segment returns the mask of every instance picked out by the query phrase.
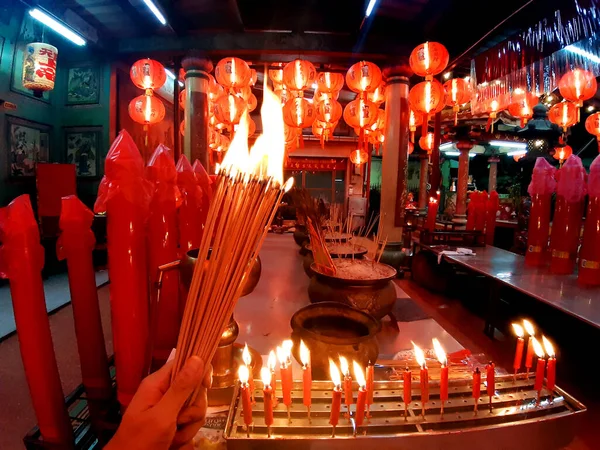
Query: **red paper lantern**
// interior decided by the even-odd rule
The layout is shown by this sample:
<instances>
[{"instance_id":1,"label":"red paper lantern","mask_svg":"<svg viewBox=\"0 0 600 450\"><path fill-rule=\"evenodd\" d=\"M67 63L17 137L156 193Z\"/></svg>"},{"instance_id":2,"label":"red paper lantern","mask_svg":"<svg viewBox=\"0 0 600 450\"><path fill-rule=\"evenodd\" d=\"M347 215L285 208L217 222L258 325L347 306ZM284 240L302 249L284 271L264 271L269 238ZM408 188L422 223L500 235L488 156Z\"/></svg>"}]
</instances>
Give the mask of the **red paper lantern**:
<instances>
[{"instance_id":1,"label":"red paper lantern","mask_svg":"<svg viewBox=\"0 0 600 450\"><path fill-rule=\"evenodd\" d=\"M181 91L179 95L179 105L180 109L185 110L185 104L187 95L185 89Z\"/></svg>"},{"instance_id":2,"label":"red paper lantern","mask_svg":"<svg viewBox=\"0 0 600 450\"><path fill-rule=\"evenodd\" d=\"M579 69L574 69L564 74L559 81L559 91L563 98L572 102L578 107L582 106L584 101L589 99L595 96L597 89L597 84L595 75L587 70Z\"/></svg>"},{"instance_id":3,"label":"red paper lantern","mask_svg":"<svg viewBox=\"0 0 600 450\"><path fill-rule=\"evenodd\" d=\"M184 136L185 136L185 127L186 129L185 119L183 119L180 124L179 129L181 135Z\"/></svg>"},{"instance_id":4,"label":"red paper lantern","mask_svg":"<svg viewBox=\"0 0 600 450\"><path fill-rule=\"evenodd\" d=\"M379 131L383 132L385 129L385 111L381 109L377 109L377 118L375 122L368 129L372 132Z\"/></svg>"},{"instance_id":5,"label":"red paper lantern","mask_svg":"<svg viewBox=\"0 0 600 450\"><path fill-rule=\"evenodd\" d=\"M320 121L324 122L329 123L337 122L342 116L342 108L341 104L337 100L329 99L324 101L317 103L316 110L316 118Z\"/></svg>"},{"instance_id":6,"label":"red paper lantern","mask_svg":"<svg viewBox=\"0 0 600 450\"><path fill-rule=\"evenodd\" d=\"M548 117L550 121L560 126L566 132L567 128L577 123L578 117L578 110L576 105L568 101L563 101L552 106L548 113Z\"/></svg>"},{"instance_id":7,"label":"red paper lantern","mask_svg":"<svg viewBox=\"0 0 600 450\"><path fill-rule=\"evenodd\" d=\"M441 73L446 67L449 61L449 54L447 50L442 44L435 42L426 42L416 47L411 53L409 60L410 67L416 75L428 78Z\"/></svg>"},{"instance_id":8,"label":"red paper lantern","mask_svg":"<svg viewBox=\"0 0 600 450\"><path fill-rule=\"evenodd\" d=\"M251 86L242 86L244 87L233 88L232 90L236 95L240 97L241 97L246 103L252 94L252 91L250 87Z\"/></svg>"},{"instance_id":9,"label":"red paper lantern","mask_svg":"<svg viewBox=\"0 0 600 450\"><path fill-rule=\"evenodd\" d=\"M460 105L467 103L471 100L471 92L470 87L464 79L460 78L455 78L444 83L445 99L445 105L452 107L455 114L455 126L457 123L457 114L460 108Z\"/></svg>"},{"instance_id":10,"label":"red paper lantern","mask_svg":"<svg viewBox=\"0 0 600 450\"><path fill-rule=\"evenodd\" d=\"M382 82L374 91L368 93L367 95L367 99L372 102L379 106L380 105L385 102L385 86Z\"/></svg>"},{"instance_id":11,"label":"red paper lantern","mask_svg":"<svg viewBox=\"0 0 600 450\"><path fill-rule=\"evenodd\" d=\"M371 92L375 90L382 82L382 74L380 68L373 63L366 61L361 61L356 63L350 67L346 74L346 83L351 90L358 93Z\"/></svg>"},{"instance_id":12,"label":"red paper lantern","mask_svg":"<svg viewBox=\"0 0 600 450\"><path fill-rule=\"evenodd\" d=\"M166 111L164 105L160 99L152 95L140 95L132 100L129 104L128 111L131 118L136 122L145 125L152 125L158 123L164 119Z\"/></svg>"},{"instance_id":13,"label":"red paper lantern","mask_svg":"<svg viewBox=\"0 0 600 450\"><path fill-rule=\"evenodd\" d=\"M368 137L371 144L377 145L381 144L385 141L385 137L381 130L374 130L369 133Z\"/></svg>"},{"instance_id":14,"label":"red paper lantern","mask_svg":"<svg viewBox=\"0 0 600 450\"><path fill-rule=\"evenodd\" d=\"M535 94L523 91L522 89L518 88L513 93L513 97L511 102L508 106L508 112L513 116L521 119L521 126L528 122L527 121L533 117L533 107L538 103L538 99Z\"/></svg>"},{"instance_id":15,"label":"red paper lantern","mask_svg":"<svg viewBox=\"0 0 600 450\"><path fill-rule=\"evenodd\" d=\"M248 135L249 137L255 134L256 130L256 124L252 118L248 117Z\"/></svg>"},{"instance_id":16,"label":"red paper lantern","mask_svg":"<svg viewBox=\"0 0 600 450\"><path fill-rule=\"evenodd\" d=\"M600 141L600 113L596 113L592 114L586 119L585 123L585 127L588 132L593 135Z\"/></svg>"},{"instance_id":17,"label":"red paper lantern","mask_svg":"<svg viewBox=\"0 0 600 450\"><path fill-rule=\"evenodd\" d=\"M312 132L315 137L321 138L321 143L323 147L323 142L328 140L333 134L333 132L338 123L339 122L334 122L330 123L324 122L317 120L315 120L312 125Z\"/></svg>"},{"instance_id":18,"label":"red paper lantern","mask_svg":"<svg viewBox=\"0 0 600 450\"><path fill-rule=\"evenodd\" d=\"M219 147L221 140L222 135L216 131L215 130L209 129L209 137L208 139L209 143L208 145L210 149L215 150Z\"/></svg>"},{"instance_id":19,"label":"red paper lantern","mask_svg":"<svg viewBox=\"0 0 600 450\"><path fill-rule=\"evenodd\" d=\"M268 71L268 75L274 85L282 85L283 83L283 69L271 69L269 70Z\"/></svg>"},{"instance_id":20,"label":"red paper lantern","mask_svg":"<svg viewBox=\"0 0 600 450\"><path fill-rule=\"evenodd\" d=\"M344 77L341 73L325 72L320 72L317 76L316 82L318 91L324 93L330 93L339 92L343 88L344 84Z\"/></svg>"},{"instance_id":21,"label":"red paper lantern","mask_svg":"<svg viewBox=\"0 0 600 450\"><path fill-rule=\"evenodd\" d=\"M214 150L217 152L226 152L229 148L231 142L229 138L228 137L224 135L220 135L219 142L219 146Z\"/></svg>"},{"instance_id":22,"label":"red paper lantern","mask_svg":"<svg viewBox=\"0 0 600 450\"><path fill-rule=\"evenodd\" d=\"M213 76L209 74L208 96L209 100L209 101L213 102L220 96L224 93L224 90L222 86L218 83L217 82Z\"/></svg>"},{"instance_id":23,"label":"red paper lantern","mask_svg":"<svg viewBox=\"0 0 600 450\"><path fill-rule=\"evenodd\" d=\"M408 153L409 155L413 153L414 149L414 144L411 142L409 142L408 145Z\"/></svg>"},{"instance_id":24,"label":"red paper lantern","mask_svg":"<svg viewBox=\"0 0 600 450\"><path fill-rule=\"evenodd\" d=\"M430 132L428 133L427 133L419 139L419 146L429 154L431 154L433 150L434 146L434 134Z\"/></svg>"},{"instance_id":25,"label":"red paper lantern","mask_svg":"<svg viewBox=\"0 0 600 450\"><path fill-rule=\"evenodd\" d=\"M214 109L214 115L219 122L229 125L238 124L246 107L245 101L240 97L234 94L224 94L215 100Z\"/></svg>"},{"instance_id":26,"label":"red paper lantern","mask_svg":"<svg viewBox=\"0 0 600 450\"><path fill-rule=\"evenodd\" d=\"M299 129L311 126L316 117L314 105L306 99L300 97L289 99L283 107L283 117L285 124L291 127Z\"/></svg>"},{"instance_id":27,"label":"red paper lantern","mask_svg":"<svg viewBox=\"0 0 600 450\"><path fill-rule=\"evenodd\" d=\"M415 114L415 112L411 107L410 111L409 122L409 129L411 133L411 139L414 143L414 132L416 131L417 127L421 126L423 122L423 116L420 114Z\"/></svg>"},{"instance_id":28,"label":"red paper lantern","mask_svg":"<svg viewBox=\"0 0 600 450\"><path fill-rule=\"evenodd\" d=\"M132 66L130 70L130 77L135 86L141 89L151 89L156 90L162 87L166 81L166 74L164 66L157 61L147 58L136 61Z\"/></svg>"},{"instance_id":29,"label":"red paper lantern","mask_svg":"<svg viewBox=\"0 0 600 450\"><path fill-rule=\"evenodd\" d=\"M283 82L289 89L302 91L306 89L310 88L317 76L316 70L313 64L306 60L297 59L290 62L283 68Z\"/></svg>"},{"instance_id":30,"label":"red paper lantern","mask_svg":"<svg viewBox=\"0 0 600 450\"><path fill-rule=\"evenodd\" d=\"M247 101L247 103L248 111L251 112L255 110L257 106L257 99L255 95L251 93Z\"/></svg>"},{"instance_id":31,"label":"red paper lantern","mask_svg":"<svg viewBox=\"0 0 600 450\"><path fill-rule=\"evenodd\" d=\"M251 70L247 63L242 59L234 57L229 57L220 60L215 69L215 77L219 84L227 88L236 88L246 86L248 85L251 79Z\"/></svg>"},{"instance_id":32,"label":"red paper lantern","mask_svg":"<svg viewBox=\"0 0 600 450\"><path fill-rule=\"evenodd\" d=\"M313 101L318 103L319 102L324 101L329 99L338 100L340 91L331 92L331 93L322 92L317 89L318 90L314 90Z\"/></svg>"},{"instance_id":33,"label":"red paper lantern","mask_svg":"<svg viewBox=\"0 0 600 450\"><path fill-rule=\"evenodd\" d=\"M369 101L358 98L348 103L344 109L343 118L348 125L353 128L366 128L371 126L377 119L377 112L378 110L377 105Z\"/></svg>"},{"instance_id":34,"label":"red paper lantern","mask_svg":"<svg viewBox=\"0 0 600 450\"><path fill-rule=\"evenodd\" d=\"M442 84L436 80L430 80L419 83L412 87L409 93L409 100L411 107L414 111L425 115L434 114L441 111L445 107L444 98L444 88Z\"/></svg>"},{"instance_id":35,"label":"red paper lantern","mask_svg":"<svg viewBox=\"0 0 600 450\"><path fill-rule=\"evenodd\" d=\"M349 156L351 162L356 165L360 166L368 161L368 153L360 149L356 150L352 151Z\"/></svg>"},{"instance_id":36,"label":"red paper lantern","mask_svg":"<svg viewBox=\"0 0 600 450\"><path fill-rule=\"evenodd\" d=\"M249 85L252 86L253 86L256 84L257 80L257 71L254 69L250 69L250 73L251 73Z\"/></svg>"},{"instance_id":37,"label":"red paper lantern","mask_svg":"<svg viewBox=\"0 0 600 450\"><path fill-rule=\"evenodd\" d=\"M573 153L572 147L568 145L563 146L555 148L555 152L553 156L554 158L558 160L562 163L563 162L570 157Z\"/></svg>"}]
</instances>

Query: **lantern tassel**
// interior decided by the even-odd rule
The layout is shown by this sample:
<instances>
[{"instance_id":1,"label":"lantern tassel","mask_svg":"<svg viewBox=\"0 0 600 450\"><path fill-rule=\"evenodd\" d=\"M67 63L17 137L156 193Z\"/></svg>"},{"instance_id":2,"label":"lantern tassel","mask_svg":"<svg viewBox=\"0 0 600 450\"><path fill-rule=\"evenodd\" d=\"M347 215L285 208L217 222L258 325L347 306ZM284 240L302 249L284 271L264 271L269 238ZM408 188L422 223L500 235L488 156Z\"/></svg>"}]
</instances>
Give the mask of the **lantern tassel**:
<instances>
[{"instance_id":1,"label":"lantern tassel","mask_svg":"<svg viewBox=\"0 0 600 450\"><path fill-rule=\"evenodd\" d=\"M454 121L454 126L457 126L458 119L458 115L459 107L458 105L454 105L453 109L455 114Z\"/></svg>"}]
</instances>

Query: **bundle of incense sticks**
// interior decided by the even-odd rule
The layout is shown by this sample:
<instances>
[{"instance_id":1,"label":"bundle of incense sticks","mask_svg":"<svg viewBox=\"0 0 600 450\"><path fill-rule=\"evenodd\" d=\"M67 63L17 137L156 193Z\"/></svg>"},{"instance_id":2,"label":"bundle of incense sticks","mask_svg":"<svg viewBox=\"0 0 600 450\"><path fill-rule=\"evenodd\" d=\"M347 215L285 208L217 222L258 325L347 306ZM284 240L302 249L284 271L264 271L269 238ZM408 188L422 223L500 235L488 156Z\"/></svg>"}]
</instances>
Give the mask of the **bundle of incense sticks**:
<instances>
[{"instance_id":1,"label":"bundle of incense sticks","mask_svg":"<svg viewBox=\"0 0 600 450\"><path fill-rule=\"evenodd\" d=\"M252 265L261 247L284 193L292 186L293 178L282 184L282 170L284 143L283 122L280 103L277 97L267 88L264 93L261 111L264 134L258 138L254 147L248 153L248 117L244 115L223 164L217 171L214 191L189 291L178 340L173 379L189 358L195 354L207 363L211 361L223 330L230 318Z\"/></svg>"},{"instance_id":2,"label":"bundle of incense sticks","mask_svg":"<svg viewBox=\"0 0 600 450\"><path fill-rule=\"evenodd\" d=\"M315 264L323 274L335 275L336 269L326 245L321 228L316 230L310 218L307 218L307 228L309 233L312 251Z\"/></svg>"}]
</instances>

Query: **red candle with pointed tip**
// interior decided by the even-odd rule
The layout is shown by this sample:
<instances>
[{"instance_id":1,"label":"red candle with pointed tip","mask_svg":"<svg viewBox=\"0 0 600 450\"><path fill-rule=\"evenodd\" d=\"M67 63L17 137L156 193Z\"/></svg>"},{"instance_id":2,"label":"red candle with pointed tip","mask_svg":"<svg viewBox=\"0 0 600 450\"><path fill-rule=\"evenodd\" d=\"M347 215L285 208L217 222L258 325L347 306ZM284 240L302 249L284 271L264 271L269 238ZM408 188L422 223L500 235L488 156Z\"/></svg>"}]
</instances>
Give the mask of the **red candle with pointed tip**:
<instances>
[{"instance_id":1,"label":"red candle with pointed tip","mask_svg":"<svg viewBox=\"0 0 600 450\"><path fill-rule=\"evenodd\" d=\"M355 418L356 426L361 426L364 420L365 407L367 398L367 391L365 386L360 386L358 392L356 411Z\"/></svg>"},{"instance_id":2,"label":"red candle with pointed tip","mask_svg":"<svg viewBox=\"0 0 600 450\"><path fill-rule=\"evenodd\" d=\"M243 409L244 422L248 427L252 422L252 410L250 394L249 385L248 383L241 383L241 393Z\"/></svg>"},{"instance_id":3,"label":"red candle with pointed tip","mask_svg":"<svg viewBox=\"0 0 600 450\"><path fill-rule=\"evenodd\" d=\"M513 365L513 370L518 371L521 367L523 356L524 344L524 340L521 336L517 338L517 343L514 360Z\"/></svg>"},{"instance_id":4,"label":"red candle with pointed tip","mask_svg":"<svg viewBox=\"0 0 600 450\"><path fill-rule=\"evenodd\" d=\"M423 367L420 371L420 376L421 398L421 402L424 404L428 402L429 400L429 386L428 371L427 367Z\"/></svg>"},{"instance_id":5,"label":"red candle with pointed tip","mask_svg":"<svg viewBox=\"0 0 600 450\"><path fill-rule=\"evenodd\" d=\"M292 399L291 395L292 387L293 382L292 369L291 365L281 366L281 377L283 396L283 404L289 407L292 403Z\"/></svg>"},{"instance_id":6,"label":"red candle with pointed tip","mask_svg":"<svg viewBox=\"0 0 600 450\"><path fill-rule=\"evenodd\" d=\"M489 363L486 367L486 376L487 392L488 396L493 397L495 393L495 364L493 363Z\"/></svg>"},{"instance_id":7,"label":"red candle with pointed tip","mask_svg":"<svg viewBox=\"0 0 600 450\"><path fill-rule=\"evenodd\" d=\"M374 388L374 365L369 363L366 370L366 387L367 393L366 404L369 405L373 404Z\"/></svg>"},{"instance_id":8,"label":"red candle with pointed tip","mask_svg":"<svg viewBox=\"0 0 600 450\"><path fill-rule=\"evenodd\" d=\"M409 404L412 400L411 390L412 386L412 373L408 368L404 370L403 377L403 400L405 404Z\"/></svg>"},{"instance_id":9,"label":"red candle with pointed tip","mask_svg":"<svg viewBox=\"0 0 600 450\"><path fill-rule=\"evenodd\" d=\"M481 373L478 368L473 372L473 375L472 397L477 401L480 397L481 385Z\"/></svg>"},{"instance_id":10,"label":"red candle with pointed tip","mask_svg":"<svg viewBox=\"0 0 600 450\"><path fill-rule=\"evenodd\" d=\"M533 348L532 336L530 336L528 340L527 352L526 353L525 366L527 369L531 369L533 364L534 349Z\"/></svg>"},{"instance_id":11,"label":"red candle with pointed tip","mask_svg":"<svg viewBox=\"0 0 600 450\"><path fill-rule=\"evenodd\" d=\"M273 423L273 391L271 387L267 385L263 391L264 401L264 405L265 425L270 427Z\"/></svg>"},{"instance_id":12,"label":"red candle with pointed tip","mask_svg":"<svg viewBox=\"0 0 600 450\"><path fill-rule=\"evenodd\" d=\"M342 391L341 386L337 386L333 388L332 396L332 400L330 418L329 423L333 426L338 425L341 406L341 401Z\"/></svg>"},{"instance_id":13,"label":"red candle with pointed tip","mask_svg":"<svg viewBox=\"0 0 600 450\"><path fill-rule=\"evenodd\" d=\"M549 357L547 361L547 388L552 391L553 391L555 387L556 373L556 358L552 357Z\"/></svg>"},{"instance_id":14,"label":"red candle with pointed tip","mask_svg":"<svg viewBox=\"0 0 600 450\"><path fill-rule=\"evenodd\" d=\"M354 403L353 398L352 384L352 380L351 376L345 374L344 379L344 398L345 404L349 406L350 405Z\"/></svg>"},{"instance_id":15,"label":"red candle with pointed tip","mask_svg":"<svg viewBox=\"0 0 600 450\"><path fill-rule=\"evenodd\" d=\"M543 385L546 362L544 358L538 358L537 362L536 371L536 375L535 379L534 390L538 391L538 392L542 390Z\"/></svg>"},{"instance_id":16,"label":"red candle with pointed tip","mask_svg":"<svg viewBox=\"0 0 600 450\"><path fill-rule=\"evenodd\" d=\"M448 400L448 387L449 369L447 365L445 365L441 367L440 379L440 401L444 401Z\"/></svg>"},{"instance_id":17,"label":"red candle with pointed tip","mask_svg":"<svg viewBox=\"0 0 600 450\"><path fill-rule=\"evenodd\" d=\"M310 367L305 365L303 368L303 403L305 407L310 407L312 402L312 392L311 394L312 386L312 376Z\"/></svg>"}]
</instances>

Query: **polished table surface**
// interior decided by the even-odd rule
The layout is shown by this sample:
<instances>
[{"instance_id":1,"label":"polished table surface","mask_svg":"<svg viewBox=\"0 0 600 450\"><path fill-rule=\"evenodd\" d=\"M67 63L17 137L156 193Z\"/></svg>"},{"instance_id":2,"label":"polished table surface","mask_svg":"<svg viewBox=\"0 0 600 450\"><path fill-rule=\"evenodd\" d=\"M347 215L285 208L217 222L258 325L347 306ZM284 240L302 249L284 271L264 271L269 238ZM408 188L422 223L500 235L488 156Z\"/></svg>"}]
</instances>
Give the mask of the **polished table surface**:
<instances>
[{"instance_id":1,"label":"polished table surface","mask_svg":"<svg viewBox=\"0 0 600 450\"><path fill-rule=\"evenodd\" d=\"M450 262L458 264L479 273L492 278L527 295L550 305L575 317L595 327L600 329L600 288L587 288L578 284L576 274L566 275L555 275L551 274L548 267L538 268L525 266L525 257L493 246L484 247L470 248L477 254L473 256L449 255L444 254L444 258ZM439 246L426 246L420 245L437 253L444 249Z\"/></svg>"}]
</instances>

